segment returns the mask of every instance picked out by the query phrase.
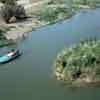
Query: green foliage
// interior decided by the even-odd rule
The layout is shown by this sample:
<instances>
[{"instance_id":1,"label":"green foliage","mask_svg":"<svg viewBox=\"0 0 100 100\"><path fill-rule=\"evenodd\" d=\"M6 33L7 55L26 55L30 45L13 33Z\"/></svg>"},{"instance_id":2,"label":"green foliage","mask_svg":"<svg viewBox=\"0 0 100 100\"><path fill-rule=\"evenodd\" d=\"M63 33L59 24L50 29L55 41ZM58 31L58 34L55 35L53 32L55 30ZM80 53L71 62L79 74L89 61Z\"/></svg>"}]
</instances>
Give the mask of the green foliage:
<instances>
[{"instance_id":1,"label":"green foliage","mask_svg":"<svg viewBox=\"0 0 100 100\"><path fill-rule=\"evenodd\" d=\"M57 19L57 17L58 11L57 13L55 9L50 9L48 8L40 12L39 18L40 20L44 20L48 22L50 21L51 23L52 21Z\"/></svg>"},{"instance_id":2,"label":"green foliage","mask_svg":"<svg viewBox=\"0 0 100 100\"><path fill-rule=\"evenodd\" d=\"M35 14L38 18L40 21L50 22L51 23L61 20L63 20L63 19L71 17L73 14L73 12L67 8L65 7L57 7L53 8L49 7L45 7L45 8L40 10L40 11L37 12L37 14Z\"/></svg>"},{"instance_id":3,"label":"green foliage","mask_svg":"<svg viewBox=\"0 0 100 100\"><path fill-rule=\"evenodd\" d=\"M0 40L6 39L5 38L5 37L3 33L4 33L4 31L0 29Z\"/></svg>"},{"instance_id":4,"label":"green foliage","mask_svg":"<svg viewBox=\"0 0 100 100\"><path fill-rule=\"evenodd\" d=\"M0 0L0 2L1 2L7 5L15 5L16 4L16 0Z\"/></svg>"},{"instance_id":5,"label":"green foliage","mask_svg":"<svg viewBox=\"0 0 100 100\"><path fill-rule=\"evenodd\" d=\"M4 32L5 34L8 29L3 30L5 29L0 29L0 48L7 46L13 45L17 43L16 42L12 40L7 40L4 34Z\"/></svg>"},{"instance_id":6,"label":"green foliage","mask_svg":"<svg viewBox=\"0 0 100 100\"><path fill-rule=\"evenodd\" d=\"M72 4L73 0L51 0L47 3L50 4L62 4L71 2Z\"/></svg>"},{"instance_id":7,"label":"green foliage","mask_svg":"<svg viewBox=\"0 0 100 100\"><path fill-rule=\"evenodd\" d=\"M96 81L100 80L100 41L98 40L85 40L87 41L83 41L78 44L79 45L74 45L69 48L64 49L57 57L57 59L54 67L55 72L57 72L57 70L60 66L60 69L64 69L61 71L60 70L60 74L63 74L64 77L62 79L69 81L74 81L78 79L85 79L89 78L91 82L92 81L96 80Z\"/></svg>"},{"instance_id":8,"label":"green foliage","mask_svg":"<svg viewBox=\"0 0 100 100\"><path fill-rule=\"evenodd\" d=\"M91 7L97 7L95 6L100 5L100 0L51 0L47 3L50 4L66 4L68 7L70 5L71 6L75 4L78 5L87 5Z\"/></svg>"},{"instance_id":9,"label":"green foliage","mask_svg":"<svg viewBox=\"0 0 100 100\"><path fill-rule=\"evenodd\" d=\"M16 22L17 19L23 19L27 18L26 15L26 13L24 7L20 5L17 5L16 0L0 0L3 4L4 2L4 5L1 9L1 15L5 21L5 22L9 23L9 22L12 17L15 18L13 21ZM14 20L15 20L16 21L14 21Z\"/></svg>"},{"instance_id":10,"label":"green foliage","mask_svg":"<svg viewBox=\"0 0 100 100\"><path fill-rule=\"evenodd\" d=\"M15 17L17 21L17 19L23 19L27 18L25 10L23 6L13 5L6 5L2 7L1 10L1 14L3 18L5 21L5 22L9 23L10 18Z\"/></svg>"}]
</instances>

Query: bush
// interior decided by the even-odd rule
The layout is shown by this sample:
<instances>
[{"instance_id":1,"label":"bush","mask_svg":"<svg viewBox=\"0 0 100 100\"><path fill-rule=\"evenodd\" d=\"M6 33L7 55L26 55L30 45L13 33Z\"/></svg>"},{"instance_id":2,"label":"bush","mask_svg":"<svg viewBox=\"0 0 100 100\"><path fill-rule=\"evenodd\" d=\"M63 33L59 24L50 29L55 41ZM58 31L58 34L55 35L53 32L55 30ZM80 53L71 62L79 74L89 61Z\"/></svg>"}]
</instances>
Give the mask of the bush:
<instances>
[{"instance_id":1,"label":"bush","mask_svg":"<svg viewBox=\"0 0 100 100\"><path fill-rule=\"evenodd\" d=\"M1 2L7 5L16 5L16 0L0 0L0 2Z\"/></svg>"},{"instance_id":2,"label":"bush","mask_svg":"<svg viewBox=\"0 0 100 100\"><path fill-rule=\"evenodd\" d=\"M77 79L84 80L86 82L87 82L87 78L88 78L90 82L100 81L100 41L98 40L86 40L88 41L84 41L77 45L74 45L69 48L67 48L60 53L57 57L57 59L54 65L54 73L58 73L57 68L58 70L60 66L61 71L59 71L60 73L58 74L65 76L61 78L64 80L71 81L76 81Z\"/></svg>"},{"instance_id":3,"label":"bush","mask_svg":"<svg viewBox=\"0 0 100 100\"><path fill-rule=\"evenodd\" d=\"M65 19L66 18L68 18L72 16L73 14L74 13L70 10L68 9L70 8L62 7L53 7L55 8L48 7L44 7L46 8L39 10L41 11L38 11L36 15L40 21L50 22L50 23L54 22Z\"/></svg>"},{"instance_id":4,"label":"bush","mask_svg":"<svg viewBox=\"0 0 100 100\"><path fill-rule=\"evenodd\" d=\"M20 6L16 4L16 0L0 0L3 4L4 2L4 5L1 9L1 14L4 19L8 24L11 17L12 19L12 17L16 19L22 19L26 18L26 15L24 7ZM13 22L13 21L12 20L12 22Z\"/></svg>"},{"instance_id":5,"label":"bush","mask_svg":"<svg viewBox=\"0 0 100 100\"><path fill-rule=\"evenodd\" d=\"M15 5L17 6L11 5L6 5L4 6L3 6L1 10L1 14L4 19L8 24L10 19L10 18L14 16L15 17L17 18L15 19L22 19L26 18L26 14L24 8L25 7L19 6Z\"/></svg>"},{"instance_id":6,"label":"bush","mask_svg":"<svg viewBox=\"0 0 100 100\"><path fill-rule=\"evenodd\" d=\"M6 39L3 33L4 33L4 31L0 29L0 40Z\"/></svg>"}]
</instances>

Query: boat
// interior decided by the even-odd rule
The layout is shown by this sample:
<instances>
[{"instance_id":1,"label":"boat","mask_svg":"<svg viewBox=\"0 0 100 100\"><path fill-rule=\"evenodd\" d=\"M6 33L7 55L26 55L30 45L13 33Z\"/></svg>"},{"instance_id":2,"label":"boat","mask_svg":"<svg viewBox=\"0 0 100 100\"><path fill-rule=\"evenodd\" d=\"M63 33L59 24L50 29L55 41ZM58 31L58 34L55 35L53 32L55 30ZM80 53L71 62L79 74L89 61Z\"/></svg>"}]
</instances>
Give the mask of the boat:
<instances>
[{"instance_id":1,"label":"boat","mask_svg":"<svg viewBox=\"0 0 100 100\"><path fill-rule=\"evenodd\" d=\"M12 51L8 53L3 56L0 57L0 64L6 63L11 61L15 59L21 55L21 52L18 50L14 51Z\"/></svg>"}]
</instances>

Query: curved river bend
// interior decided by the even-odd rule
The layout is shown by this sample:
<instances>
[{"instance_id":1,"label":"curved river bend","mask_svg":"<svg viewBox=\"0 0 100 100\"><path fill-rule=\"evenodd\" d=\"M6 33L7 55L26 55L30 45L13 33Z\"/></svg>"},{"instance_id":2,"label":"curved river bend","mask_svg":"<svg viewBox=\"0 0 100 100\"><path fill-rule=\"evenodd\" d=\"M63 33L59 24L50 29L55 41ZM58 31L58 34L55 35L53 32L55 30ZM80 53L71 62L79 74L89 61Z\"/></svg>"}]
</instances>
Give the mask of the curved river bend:
<instances>
[{"instance_id":1,"label":"curved river bend","mask_svg":"<svg viewBox=\"0 0 100 100\"><path fill-rule=\"evenodd\" d=\"M65 20L64 22L55 24L56 25L47 26L43 28L41 28L31 33L30 34L28 38L18 45L18 46L24 53L20 58L15 60L14 64L10 64L0 65L0 100L98 100L100 97L100 88L75 88L68 88L65 86L61 84L53 78L52 73L52 66L57 54L58 53L65 47L70 45L74 43L78 43L80 40L85 39L90 36L93 37L97 36L99 39L100 35L100 9L98 9L93 11L94 10L82 11L80 12L74 16L69 20Z\"/></svg>"}]
</instances>

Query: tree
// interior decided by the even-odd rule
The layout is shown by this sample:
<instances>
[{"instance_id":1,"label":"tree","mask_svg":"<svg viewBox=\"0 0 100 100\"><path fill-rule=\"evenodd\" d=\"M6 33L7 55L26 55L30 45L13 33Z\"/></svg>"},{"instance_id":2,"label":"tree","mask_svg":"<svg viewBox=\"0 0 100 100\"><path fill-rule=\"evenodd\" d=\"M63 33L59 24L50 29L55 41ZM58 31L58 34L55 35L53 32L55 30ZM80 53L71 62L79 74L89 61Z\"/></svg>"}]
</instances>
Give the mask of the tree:
<instances>
[{"instance_id":1,"label":"tree","mask_svg":"<svg viewBox=\"0 0 100 100\"><path fill-rule=\"evenodd\" d=\"M3 18L5 21L5 22L9 23L16 22L17 19L23 19L27 18L26 15L25 10L23 6L17 5L16 0L0 0L0 2L4 3L4 5L1 10L1 14Z\"/></svg>"},{"instance_id":2,"label":"tree","mask_svg":"<svg viewBox=\"0 0 100 100\"><path fill-rule=\"evenodd\" d=\"M87 0L83 0L83 5L87 5Z\"/></svg>"},{"instance_id":3,"label":"tree","mask_svg":"<svg viewBox=\"0 0 100 100\"><path fill-rule=\"evenodd\" d=\"M16 0L0 0L0 2L1 2L7 5L16 5Z\"/></svg>"}]
</instances>

